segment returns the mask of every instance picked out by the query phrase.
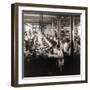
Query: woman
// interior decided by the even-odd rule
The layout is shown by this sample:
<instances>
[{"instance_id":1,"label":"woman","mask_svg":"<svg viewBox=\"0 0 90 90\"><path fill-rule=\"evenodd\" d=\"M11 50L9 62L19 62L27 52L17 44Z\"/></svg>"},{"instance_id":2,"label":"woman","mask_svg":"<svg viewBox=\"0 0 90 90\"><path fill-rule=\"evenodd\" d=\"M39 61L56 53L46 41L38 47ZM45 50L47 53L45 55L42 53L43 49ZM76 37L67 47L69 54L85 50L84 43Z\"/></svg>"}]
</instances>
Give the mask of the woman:
<instances>
[{"instance_id":1,"label":"woman","mask_svg":"<svg viewBox=\"0 0 90 90\"><path fill-rule=\"evenodd\" d=\"M71 46L70 41L70 40L66 38L65 38L63 42L63 47L64 59L64 74L69 74L71 72L72 68L71 65L72 67L72 59L70 55L71 55L71 51L70 44Z\"/></svg>"}]
</instances>

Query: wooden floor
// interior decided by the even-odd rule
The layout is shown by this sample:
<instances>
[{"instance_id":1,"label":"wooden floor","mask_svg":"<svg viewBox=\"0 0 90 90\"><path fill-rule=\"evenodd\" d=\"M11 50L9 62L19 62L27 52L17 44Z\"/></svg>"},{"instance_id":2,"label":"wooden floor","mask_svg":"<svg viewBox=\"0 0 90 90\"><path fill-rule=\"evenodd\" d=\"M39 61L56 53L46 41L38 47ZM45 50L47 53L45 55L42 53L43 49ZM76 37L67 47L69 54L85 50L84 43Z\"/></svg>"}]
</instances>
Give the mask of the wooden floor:
<instances>
[{"instance_id":1,"label":"wooden floor","mask_svg":"<svg viewBox=\"0 0 90 90\"><path fill-rule=\"evenodd\" d=\"M51 76L66 75L76 75L80 74L80 56L76 56L70 57L71 56L67 57L69 56L64 57L65 62L63 68L62 66L62 71L60 71L60 69L57 64L57 59L53 58L51 58L39 56L40 57L30 57L30 60L29 61L25 60L24 63L24 77L32 77L47 76Z\"/></svg>"}]
</instances>

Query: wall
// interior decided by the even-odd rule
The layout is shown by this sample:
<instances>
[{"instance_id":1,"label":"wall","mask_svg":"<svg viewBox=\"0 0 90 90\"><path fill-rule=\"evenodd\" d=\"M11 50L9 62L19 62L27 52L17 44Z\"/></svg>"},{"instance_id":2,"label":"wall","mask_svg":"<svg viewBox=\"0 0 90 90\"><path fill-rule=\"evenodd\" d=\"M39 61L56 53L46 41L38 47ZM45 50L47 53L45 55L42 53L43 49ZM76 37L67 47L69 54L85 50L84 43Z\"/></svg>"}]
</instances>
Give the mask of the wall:
<instances>
[{"instance_id":1,"label":"wall","mask_svg":"<svg viewBox=\"0 0 90 90\"><path fill-rule=\"evenodd\" d=\"M56 90L54 89L61 90L59 89L66 90L89 90L90 86L90 82L89 83L85 84L76 84L66 85L62 85L46 86L31 87L15 88L14 88L10 86L11 70L11 3L18 2L32 3L47 4L56 4L60 5L58 4L65 5L70 5L74 6L72 5L79 6L89 6L89 10L90 9L89 2L89 0L1 0L0 3L0 90L17 90L15 89L21 90L25 90L23 89L27 90L31 89L32 90L38 90L36 89L43 90L41 89L46 90ZM88 76L90 75L90 71L89 69ZM90 64L90 61L88 61L88 64ZM88 65L88 68L90 68L90 65ZM89 13L88 17L89 16L90 16L90 12ZM89 51L90 47L88 47L88 48ZM90 34L89 37L87 38L90 38ZM90 45L90 41L89 44L88 46ZM88 19L90 20L90 17ZM87 32L90 33L90 31ZM90 79L89 77L89 82L90 80ZM90 26L89 28L88 31L90 28ZM90 51L89 52L90 54Z\"/></svg>"}]
</instances>

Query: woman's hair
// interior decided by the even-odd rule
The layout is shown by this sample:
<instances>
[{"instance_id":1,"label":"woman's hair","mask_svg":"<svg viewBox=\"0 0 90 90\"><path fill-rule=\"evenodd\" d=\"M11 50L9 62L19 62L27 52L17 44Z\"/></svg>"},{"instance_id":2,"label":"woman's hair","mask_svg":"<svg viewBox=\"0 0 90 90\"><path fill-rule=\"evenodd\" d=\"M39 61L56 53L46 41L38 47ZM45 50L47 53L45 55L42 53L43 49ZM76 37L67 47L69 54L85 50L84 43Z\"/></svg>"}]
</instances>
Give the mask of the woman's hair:
<instances>
[{"instance_id":1,"label":"woman's hair","mask_svg":"<svg viewBox=\"0 0 90 90\"><path fill-rule=\"evenodd\" d=\"M68 38L67 37L65 41L67 42L70 42L70 39Z\"/></svg>"},{"instance_id":2,"label":"woman's hair","mask_svg":"<svg viewBox=\"0 0 90 90\"><path fill-rule=\"evenodd\" d=\"M54 40L52 43L52 44L54 48L57 44Z\"/></svg>"}]
</instances>

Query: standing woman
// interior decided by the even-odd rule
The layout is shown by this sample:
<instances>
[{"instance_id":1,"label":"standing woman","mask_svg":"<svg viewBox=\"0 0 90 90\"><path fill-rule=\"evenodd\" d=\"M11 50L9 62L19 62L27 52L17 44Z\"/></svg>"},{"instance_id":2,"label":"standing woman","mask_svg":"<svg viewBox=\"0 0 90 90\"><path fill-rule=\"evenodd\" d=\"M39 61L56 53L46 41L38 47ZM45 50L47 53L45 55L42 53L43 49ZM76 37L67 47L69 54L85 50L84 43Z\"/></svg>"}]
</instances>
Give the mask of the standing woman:
<instances>
[{"instance_id":1,"label":"standing woman","mask_svg":"<svg viewBox=\"0 0 90 90\"><path fill-rule=\"evenodd\" d=\"M64 59L64 72L65 74L69 74L71 70L71 61L72 63L70 55L71 54L70 41L69 39L65 38L64 40L63 47Z\"/></svg>"},{"instance_id":2,"label":"standing woman","mask_svg":"<svg viewBox=\"0 0 90 90\"><path fill-rule=\"evenodd\" d=\"M62 68L64 64L64 57L63 53L62 48L57 46L57 44L56 44L53 49L53 54L56 56L53 56L57 59L55 60L56 62L57 72L56 70L57 74L61 74L62 70L63 72Z\"/></svg>"}]
</instances>

